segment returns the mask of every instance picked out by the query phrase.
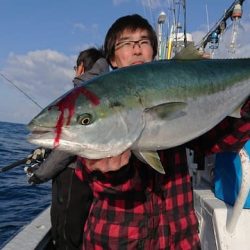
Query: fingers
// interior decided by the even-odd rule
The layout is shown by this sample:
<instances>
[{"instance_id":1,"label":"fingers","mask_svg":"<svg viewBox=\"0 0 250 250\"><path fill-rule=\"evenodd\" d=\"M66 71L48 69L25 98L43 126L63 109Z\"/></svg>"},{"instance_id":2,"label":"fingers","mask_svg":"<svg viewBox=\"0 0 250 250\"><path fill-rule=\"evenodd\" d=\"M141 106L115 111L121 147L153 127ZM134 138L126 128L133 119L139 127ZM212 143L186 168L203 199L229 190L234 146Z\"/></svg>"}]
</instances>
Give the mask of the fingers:
<instances>
[{"instance_id":1,"label":"fingers","mask_svg":"<svg viewBox=\"0 0 250 250\"><path fill-rule=\"evenodd\" d=\"M126 165L126 163L127 165L131 156L131 152L132 151L128 150L126 151L123 153L122 152L121 159L121 164L120 162L121 167Z\"/></svg>"},{"instance_id":2,"label":"fingers","mask_svg":"<svg viewBox=\"0 0 250 250\"><path fill-rule=\"evenodd\" d=\"M41 147L42 148L38 148L33 151L30 155L28 155L26 163L28 165L32 164L31 163L43 161L45 158L49 153L48 149L46 152L46 149Z\"/></svg>"},{"instance_id":3,"label":"fingers","mask_svg":"<svg viewBox=\"0 0 250 250\"><path fill-rule=\"evenodd\" d=\"M26 167L28 166L24 167L24 171L27 175L31 175L33 172L31 167Z\"/></svg>"},{"instance_id":4,"label":"fingers","mask_svg":"<svg viewBox=\"0 0 250 250\"><path fill-rule=\"evenodd\" d=\"M32 159L36 159L34 160L38 159L43 158L45 153L45 149L43 148L37 148L34 152L32 158Z\"/></svg>"},{"instance_id":5,"label":"fingers","mask_svg":"<svg viewBox=\"0 0 250 250\"><path fill-rule=\"evenodd\" d=\"M128 163L131 155L131 151L129 150L128 150L117 156L102 159L94 160L89 159L85 159L84 158L86 167L91 171L99 170L100 171L104 173L111 171L116 171L118 170Z\"/></svg>"}]
</instances>

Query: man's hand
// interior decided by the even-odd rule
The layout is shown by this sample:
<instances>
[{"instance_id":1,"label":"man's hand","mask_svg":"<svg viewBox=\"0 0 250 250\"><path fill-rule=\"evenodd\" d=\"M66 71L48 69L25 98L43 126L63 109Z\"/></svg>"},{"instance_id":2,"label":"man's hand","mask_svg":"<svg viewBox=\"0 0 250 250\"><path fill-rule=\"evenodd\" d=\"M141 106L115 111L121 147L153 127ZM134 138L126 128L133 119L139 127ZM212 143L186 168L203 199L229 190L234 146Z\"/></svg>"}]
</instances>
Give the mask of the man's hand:
<instances>
[{"instance_id":1,"label":"man's hand","mask_svg":"<svg viewBox=\"0 0 250 250\"><path fill-rule=\"evenodd\" d=\"M37 164L35 164L29 167L25 166L27 167L24 167L24 171L26 174L28 179L28 183L33 185L42 183L45 182L41 180L35 175L35 171L39 168L38 162Z\"/></svg>"},{"instance_id":2,"label":"man's hand","mask_svg":"<svg viewBox=\"0 0 250 250\"><path fill-rule=\"evenodd\" d=\"M84 158L84 162L86 167L91 171L99 170L100 171L104 173L111 171L117 171L128 163L131 155L131 151L129 150L128 150L117 156L101 159L94 160L92 159L88 159Z\"/></svg>"},{"instance_id":3,"label":"man's hand","mask_svg":"<svg viewBox=\"0 0 250 250\"><path fill-rule=\"evenodd\" d=\"M36 184L43 183L35 176L34 172L39 168L39 164L37 163L33 164L32 166L28 166L24 167L24 171L26 174L28 179L28 183L33 185Z\"/></svg>"},{"instance_id":4,"label":"man's hand","mask_svg":"<svg viewBox=\"0 0 250 250\"><path fill-rule=\"evenodd\" d=\"M40 148L38 148L33 151L32 152L27 158L26 166L27 165L29 165L35 163L39 163L43 161L48 155L51 151L50 149Z\"/></svg>"},{"instance_id":5,"label":"man's hand","mask_svg":"<svg viewBox=\"0 0 250 250\"><path fill-rule=\"evenodd\" d=\"M50 153L51 151L51 149L47 149L40 147L42 148L38 148L31 152L31 154L27 157L26 166L24 167L24 171L26 174L28 178L28 183L33 184L39 184L43 182L38 178L36 176L36 172L39 168L40 166Z\"/></svg>"}]
</instances>

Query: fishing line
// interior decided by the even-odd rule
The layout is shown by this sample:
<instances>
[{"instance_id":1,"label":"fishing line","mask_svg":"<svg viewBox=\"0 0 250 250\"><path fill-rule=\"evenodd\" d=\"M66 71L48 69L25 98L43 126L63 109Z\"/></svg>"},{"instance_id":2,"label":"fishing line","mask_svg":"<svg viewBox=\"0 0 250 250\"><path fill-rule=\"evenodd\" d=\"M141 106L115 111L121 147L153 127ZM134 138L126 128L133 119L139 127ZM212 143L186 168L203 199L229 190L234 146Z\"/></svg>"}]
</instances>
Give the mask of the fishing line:
<instances>
[{"instance_id":1,"label":"fishing line","mask_svg":"<svg viewBox=\"0 0 250 250\"><path fill-rule=\"evenodd\" d=\"M38 107L42 110L44 108L38 104L35 100L26 93L12 81L10 80L4 75L0 72L0 74L3 78L17 89L23 94Z\"/></svg>"}]
</instances>

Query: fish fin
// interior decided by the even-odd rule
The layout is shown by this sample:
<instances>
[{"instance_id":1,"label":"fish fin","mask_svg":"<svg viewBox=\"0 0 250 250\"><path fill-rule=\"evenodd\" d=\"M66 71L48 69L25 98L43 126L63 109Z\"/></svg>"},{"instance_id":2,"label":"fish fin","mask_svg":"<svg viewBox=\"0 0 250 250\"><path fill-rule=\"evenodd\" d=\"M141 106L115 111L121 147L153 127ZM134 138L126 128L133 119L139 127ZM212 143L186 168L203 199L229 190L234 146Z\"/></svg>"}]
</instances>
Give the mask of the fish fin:
<instances>
[{"instance_id":1,"label":"fish fin","mask_svg":"<svg viewBox=\"0 0 250 250\"><path fill-rule=\"evenodd\" d=\"M172 59L181 59L185 60L198 59L205 59L199 52L195 47L194 44L191 43L186 46L188 47L185 47L182 49L177 53L175 55Z\"/></svg>"},{"instance_id":2,"label":"fish fin","mask_svg":"<svg viewBox=\"0 0 250 250\"><path fill-rule=\"evenodd\" d=\"M240 112L241 108L239 107L233 111L229 116L232 117L236 118L240 118L241 116Z\"/></svg>"},{"instance_id":3,"label":"fish fin","mask_svg":"<svg viewBox=\"0 0 250 250\"><path fill-rule=\"evenodd\" d=\"M243 105L243 103L235 109L229 116L232 117L237 118L241 118L241 109Z\"/></svg>"},{"instance_id":4,"label":"fish fin","mask_svg":"<svg viewBox=\"0 0 250 250\"><path fill-rule=\"evenodd\" d=\"M160 160L160 158L157 152L155 151L133 151L133 152L137 157L140 161L141 160L149 165L154 169L160 173L163 174L165 174L165 171Z\"/></svg>"},{"instance_id":5,"label":"fish fin","mask_svg":"<svg viewBox=\"0 0 250 250\"><path fill-rule=\"evenodd\" d=\"M151 115L154 118L158 118L166 120L172 120L182 116L186 114L183 110L188 105L184 102L171 102L167 103L161 104L145 110L146 113Z\"/></svg>"}]
</instances>

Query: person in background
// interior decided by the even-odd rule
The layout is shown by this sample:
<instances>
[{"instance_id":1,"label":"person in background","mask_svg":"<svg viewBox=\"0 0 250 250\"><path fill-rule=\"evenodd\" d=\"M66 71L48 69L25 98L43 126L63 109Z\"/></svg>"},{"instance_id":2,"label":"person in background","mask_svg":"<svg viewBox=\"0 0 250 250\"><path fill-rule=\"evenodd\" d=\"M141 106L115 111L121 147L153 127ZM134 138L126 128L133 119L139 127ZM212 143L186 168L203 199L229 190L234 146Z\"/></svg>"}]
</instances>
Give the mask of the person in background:
<instances>
[{"instance_id":1,"label":"person in background","mask_svg":"<svg viewBox=\"0 0 250 250\"><path fill-rule=\"evenodd\" d=\"M200 244L198 232L198 224L193 205L193 197L191 179L189 174L186 153L186 146L204 155L227 150L238 150L250 136L250 123L249 119L250 109L250 100L248 99L241 111L242 118L232 120L227 118L206 134L188 143L170 149L158 151L162 164L165 169L166 174L162 175L138 159L128 150L120 155L108 158L95 160L78 157L78 163L82 168L84 178L88 181L93 192L93 201L84 229L83 249L89 250L94 249L167 249L176 250L181 249L190 250L200 249ZM106 58L113 68L120 68L152 61L157 53L157 38L154 30L147 20L136 14L122 17L116 20L107 32L104 46Z\"/></svg>"},{"instance_id":2,"label":"person in background","mask_svg":"<svg viewBox=\"0 0 250 250\"><path fill-rule=\"evenodd\" d=\"M74 66L74 71L75 69L76 74L75 78L73 80L74 86L77 86L101 74L109 71L109 65L106 60L103 56L103 52L102 49L90 48L80 52L76 62L76 66Z\"/></svg>"},{"instance_id":3,"label":"person in background","mask_svg":"<svg viewBox=\"0 0 250 250\"><path fill-rule=\"evenodd\" d=\"M75 172L77 171L76 156L71 155L62 151L43 149L45 148L38 148L31 154L27 163L30 167L25 167L29 177L29 183L36 184L42 183L52 179L52 197L51 212L52 234L53 241L56 249L75 250L80 248L82 244L82 234L84 225L92 200L92 192L87 182L79 179ZM90 48L81 52L78 57L75 68L76 75L73 81L75 86L82 84L86 81L103 73L109 71L109 66L104 57L102 50L94 48ZM35 166L31 167L30 164L36 162Z\"/></svg>"}]
</instances>

